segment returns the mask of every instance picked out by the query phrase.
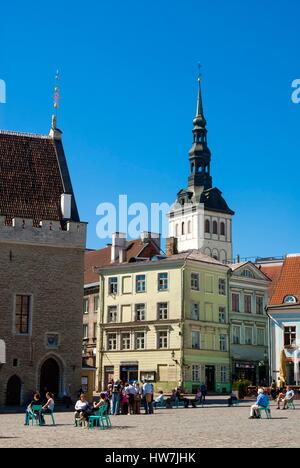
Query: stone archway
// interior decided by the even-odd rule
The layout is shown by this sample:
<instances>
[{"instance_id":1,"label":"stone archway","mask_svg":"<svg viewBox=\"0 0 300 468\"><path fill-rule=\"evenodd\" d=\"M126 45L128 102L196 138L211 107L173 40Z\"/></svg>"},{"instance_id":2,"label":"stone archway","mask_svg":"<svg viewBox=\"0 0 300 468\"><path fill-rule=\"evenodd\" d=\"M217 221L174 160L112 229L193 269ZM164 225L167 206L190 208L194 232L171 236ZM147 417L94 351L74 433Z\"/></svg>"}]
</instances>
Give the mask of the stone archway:
<instances>
[{"instance_id":1,"label":"stone archway","mask_svg":"<svg viewBox=\"0 0 300 468\"><path fill-rule=\"evenodd\" d=\"M42 364L40 372L40 393L44 398L46 391L50 391L57 398L60 393L60 384L61 372L60 367L56 359L50 357Z\"/></svg>"},{"instance_id":2,"label":"stone archway","mask_svg":"<svg viewBox=\"0 0 300 468\"><path fill-rule=\"evenodd\" d=\"M8 381L7 385L6 396L6 406L20 406L21 402L21 394L22 384L21 380L17 375L13 375Z\"/></svg>"}]
</instances>

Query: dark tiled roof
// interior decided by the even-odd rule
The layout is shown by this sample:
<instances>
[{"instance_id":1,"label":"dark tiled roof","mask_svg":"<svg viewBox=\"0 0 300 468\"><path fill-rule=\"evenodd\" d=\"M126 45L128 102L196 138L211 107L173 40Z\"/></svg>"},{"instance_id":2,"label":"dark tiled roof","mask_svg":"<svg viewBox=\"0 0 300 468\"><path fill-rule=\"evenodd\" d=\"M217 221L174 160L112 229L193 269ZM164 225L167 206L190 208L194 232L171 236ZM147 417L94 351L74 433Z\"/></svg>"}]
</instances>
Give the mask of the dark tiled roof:
<instances>
[{"instance_id":1,"label":"dark tiled roof","mask_svg":"<svg viewBox=\"0 0 300 468\"><path fill-rule=\"evenodd\" d=\"M33 219L36 226L40 221L45 220L62 221L60 205L60 198L63 193L67 193L65 181L62 177L62 166L65 162L61 143L59 148L55 140L47 136L35 135L0 131L0 215L6 217L9 224L12 218L16 217ZM59 162L59 158L64 160Z\"/></svg>"},{"instance_id":2,"label":"dark tiled roof","mask_svg":"<svg viewBox=\"0 0 300 468\"><path fill-rule=\"evenodd\" d=\"M217 188L213 188L205 190L201 193L201 197L200 202L204 204L206 210L208 210L225 213L227 214L234 215L234 211L230 209L222 195L222 192Z\"/></svg>"}]
</instances>

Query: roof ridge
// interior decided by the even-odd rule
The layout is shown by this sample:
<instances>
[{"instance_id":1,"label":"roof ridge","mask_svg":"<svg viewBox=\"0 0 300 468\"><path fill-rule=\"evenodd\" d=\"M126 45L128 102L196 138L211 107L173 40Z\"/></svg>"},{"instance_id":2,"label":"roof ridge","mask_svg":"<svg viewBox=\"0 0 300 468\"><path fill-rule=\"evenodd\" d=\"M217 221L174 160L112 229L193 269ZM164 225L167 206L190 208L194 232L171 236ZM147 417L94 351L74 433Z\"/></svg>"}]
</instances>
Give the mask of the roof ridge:
<instances>
[{"instance_id":1,"label":"roof ridge","mask_svg":"<svg viewBox=\"0 0 300 468\"><path fill-rule=\"evenodd\" d=\"M0 135L20 136L25 137L32 138L47 139L52 140L52 137L48 135L44 134L37 134L25 132L20 132L4 130L0 130Z\"/></svg>"}]
</instances>

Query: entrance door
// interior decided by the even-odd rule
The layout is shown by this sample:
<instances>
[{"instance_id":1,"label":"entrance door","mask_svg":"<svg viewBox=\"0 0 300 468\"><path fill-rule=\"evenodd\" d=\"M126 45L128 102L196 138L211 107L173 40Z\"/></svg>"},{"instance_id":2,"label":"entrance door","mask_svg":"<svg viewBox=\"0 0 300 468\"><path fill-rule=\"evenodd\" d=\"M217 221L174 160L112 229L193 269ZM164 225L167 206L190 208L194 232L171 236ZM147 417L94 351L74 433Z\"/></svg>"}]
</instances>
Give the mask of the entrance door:
<instances>
[{"instance_id":1,"label":"entrance door","mask_svg":"<svg viewBox=\"0 0 300 468\"><path fill-rule=\"evenodd\" d=\"M138 366L121 366L120 369L120 380L125 382L129 382L138 381Z\"/></svg>"},{"instance_id":2,"label":"entrance door","mask_svg":"<svg viewBox=\"0 0 300 468\"><path fill-rule=\"evenodd\" d=\"M9 406L20 406L21 402L21 386L22 386L20 378L18 376L14 375L9 380L7 384L6 401L6 405Z\"/></svg>"},{"instance_id":3,"label":"entrance door","mask_svg":"<svg viewBox=\"0 0 300 468\"><path fill-rule=\"evenodd\" d=\"M205 369L205 374L207 390L210 391L215 391L215 366L206 366Z\"/></svg>"},{"instance_id":4,"label":"entrance door","mask_svg":"<svg viewBox=\"0 0 300 468\"><path fill-rule=\"evenodd\" d=\"M43 398L48 390L57 398L59 394L60 372L59 366L56 360L52 358L50 358L42 365L40 377L40 392Z\"/></svg>"}]
</instances>

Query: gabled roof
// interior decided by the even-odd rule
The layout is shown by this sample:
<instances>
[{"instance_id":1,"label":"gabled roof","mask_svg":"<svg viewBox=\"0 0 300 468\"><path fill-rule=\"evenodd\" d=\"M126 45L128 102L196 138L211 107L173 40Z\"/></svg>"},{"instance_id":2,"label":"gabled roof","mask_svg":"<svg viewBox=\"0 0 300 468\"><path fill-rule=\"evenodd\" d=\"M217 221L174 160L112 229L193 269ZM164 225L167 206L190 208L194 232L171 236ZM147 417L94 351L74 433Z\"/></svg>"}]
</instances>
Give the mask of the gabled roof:
<instances>
[{"instance_id":1,"label":"gabled roof","mask_svg":"<svg viewBox=\"0 0 300 468\"><path fill-rule=\"evenodd\" d=\"M257 272L256 273L256 274L262 276L265 280L270 282L271 281L270 279L261 268L256 265L250 261L244 261L246 262L241 262L232 264L228 264L228 265L231 269L234 272L244 268L244 267L248 266L251 271L251 269Z\"/></svg>"},{"instance_id":2,"label":"gabled roof","mask_svg":"<svg viewBox=\"0 0 300 468\"><path fill-rule=\"evenodd\" d=\"M63 221L60 206L60 198L62 194L67 193L72 195L72 201L71 220L79 222L79 218L67 165L61 141L55 140L49 136L0 131L0 216L5 216L9 225L14 217L33 219L36 226L43 220Z\"/></svg>"},{"instance_id":3,"label":"gabled roof","mask_svg":"<svg viewBox=\"0 0 300 468\"><path fill-rule=\"evenodd\" d=\"M97 250L93 251L86 251L85 256L85 264L84 285L98 283L99 281L99 274L94 270L97 268L101 268L107 266L112 266L115 264L111 263L111 250L112 246L108 244L108 246L102 249ZM150 240L146 244L141 240L133 240L127 242L126 255L126 263L137 257L146 257L159 254L161 252L156 245ZM118 262L116 265L120 265Z\"/></svg>"},{"instance_id":4,"label":"gabled roof","mask_svg":"<svg viewBox=\"0 0 300 468\"><path fill-rule=\"evenodd\" d=\"M279 277L274 288L272 296L270 300L270 305L280 305L284 303L284 298L290 295L296 297L300 304L300 254L293 254L287 256L284 261Z\"/></svg>"}]
</instances>

